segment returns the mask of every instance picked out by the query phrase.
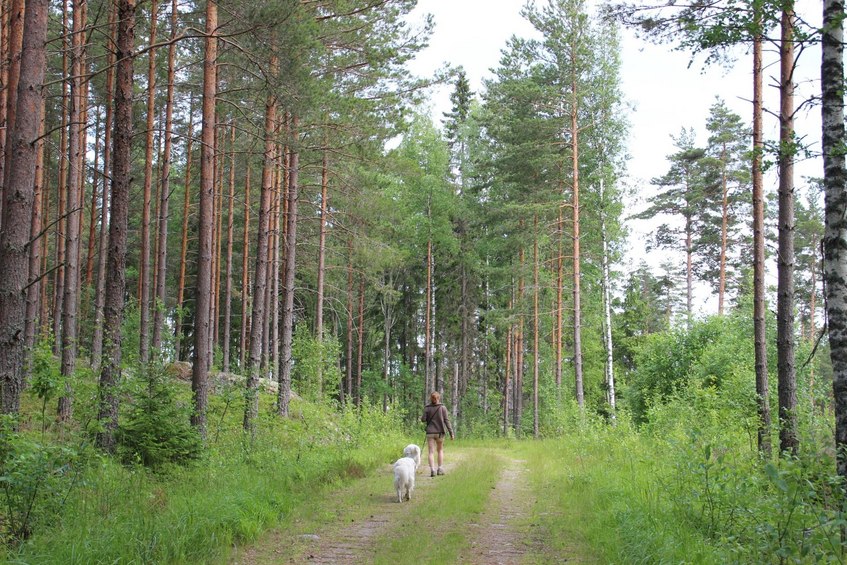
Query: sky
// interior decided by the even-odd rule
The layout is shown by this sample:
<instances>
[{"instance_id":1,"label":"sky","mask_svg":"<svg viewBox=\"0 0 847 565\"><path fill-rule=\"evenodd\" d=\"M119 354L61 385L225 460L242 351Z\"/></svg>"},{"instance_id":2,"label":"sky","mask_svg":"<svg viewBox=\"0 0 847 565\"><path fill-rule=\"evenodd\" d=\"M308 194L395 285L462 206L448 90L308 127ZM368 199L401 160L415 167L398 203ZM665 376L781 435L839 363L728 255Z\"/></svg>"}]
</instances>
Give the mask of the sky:
<instances>
[{"instance_id":1,"label":"sky","mask_svg":"<svg viewBox=\"0 0 847 565\"><path fill-rule=\"evenodd\" d=\"M635 37L631 31L624 29L622 33L621 58L621 84L630 124L627 170L622 182L633 189L627 203L627 213L634 213L646 207L646 200L654 191L649 179L663 175L669 166L666 157L675 151L672 138L684 128L694 128L701 143L705 143L707 135L705 125L709 108L719 96L748 123L751 119L752 57L740 48L737 53L737 61L731 69L717 66L704 67L702 57L692 60L689 53L672 50L670 45L653 45ZM411 21L420 21L425 13L434 15L435 29L429 45L410 65L411 72L426 77L446 62L464 68L472 88L477 93L481 92L483 79L491 77L508 39L513 36L531 37L534 31L531 25L519 15L525 0L420 0ZM630 235L624 269L633 269L642 256L644 242L653 227L648 221L628 221ZM801 58L798 73L798 100L813 90L820 59L819 51L809 51ZM819 140L820 123L819 110L813 109L798 116L796 126L799 134L812 141ZM776 59L775 53L765 52L765 107L778 108L777 90L772 86L774 73L779 73L778 65L768 64ZM444 112L449 110L452 84L433 89L430 97L434 122L440 123ZM798 164L795 180L801 185L804 176L821 176L819 161ZM798 0L796 9L814 23L819 7L814 0ZM699 289L697 303L698 310L711 309L714 301L707 290ZM765 116L765 138L777 138L777 122L773 116ZM766 180L766 184L777 185L772 173Z\"/></svg>"}]
</instances>

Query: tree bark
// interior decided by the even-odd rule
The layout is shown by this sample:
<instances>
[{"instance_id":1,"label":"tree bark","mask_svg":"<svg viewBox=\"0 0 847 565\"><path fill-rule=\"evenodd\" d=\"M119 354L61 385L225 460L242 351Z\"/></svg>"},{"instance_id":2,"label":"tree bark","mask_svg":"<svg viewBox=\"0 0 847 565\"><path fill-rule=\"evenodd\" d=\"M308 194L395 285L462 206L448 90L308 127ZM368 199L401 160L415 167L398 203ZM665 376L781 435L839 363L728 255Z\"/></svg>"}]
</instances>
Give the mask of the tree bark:
<instances>
[{"instance_id":1,"label":"tree bark","mask_svg":"<svg viewBox=\"0 0 847 565\"><path fill-rule=\"evenodd\" d=\"M364 315L365 293L365 281L364 274L360 274L359 281L358 319L357 330L357 361L355 397L357 407L361 407L362 397L361 392L363 363Z\"/></svg>"},{"instance_id":2,"label":"tree bark","mask_svg":"<svg viewBox=\"0 0 847 565\"><path fill-rule=\"evenodd\" d=\"M59 161L57 191L57 199L58 203L57 212L55 249L56 253L56 269L54 274L53 321L53 351L55 356L60 356L62 341L61 335L64 292L65 246L65 226L66 198L68 187L67 175L68 171L68 115L70 107L69 84L67 80L62 80L62 104L59 152ZM68 65L68 55L72 49L68 39L72 36L68 26L70 10L68 6L68 0L63 0L63 22L62 77L68 77L70 73Z\"/></svg>"},{"instance_id":3,"label":"tree bark","mask_svg":"<svg viewBox=\"0 0 847 565\"><path fill-rule=\"evenodd\" d=\"M118 4L116 43L117 52L116 83L114 98L114 122L112 164L112 177L109 230L108 266L106 274L104 316L104 361L100 372L98 421L100 425L96 440L98 447L110 453L115 449L115 433L117 429L119 404L118 386L121 374L122 336L121 329L124 307L126 252L131 163L134 28L136 4L134 0L120 0Z\"/></svg>"},{"instance_id":4,"label":"tree bark","mask_svg":"<svg viewBox=\"0 0 847 565\"><path fill-rule=\"evenodd\" d=\"M3 414L17 414L20 409L20 396L24 386L25 332L26 286L28 282L28 268L36 166L38 150L37 144L43 104L43 87L46 64L46 43L48 19L48 2L44 0L28 0L24 11L24 31L21 50L20 79L17 85L16 112L18 116L7 137L5 160L9 163L8 181L3 192L2 223L3 228L0 232L0 272L5 273L0 279L0 406Z\"/></svg>"},{"instance_id":5,"label":"tree bark","mask_svg":"<svg viewBox=\"0 0 847 565\"><path fill-rule=\"evenodd\" d=\"M151 256L151 221L154 144L156 72L155 55L155 49L157 30L157 13L158 7L157 0L151 0L150 8L151 12L149 35L147 89L145 148L141 236L141 249L139 270L140 284L139 304L140 314L139 341L139 357L142 364L147 363L149 359L151 272L150 262Z\"/></svg>"},{"instance_id":6,"label":"tree bark","mask_svg":"<svg viewBox=\"0 0 847 565\"><path fill-rule=\"evenodd\" d=\"M292 141L288 187L288 201L287 224L285 243L284 287L283 292L284 304L282 318L282 329L280 353L281 361L281 368L279 376L278 403L278 414L287 418L290 398L291 375L293 365L292 352L294 300L296 263L297 220L299 182L298 177L299 171L298 118L293 116L291 129Z\"/></svg>"},{"instance_id":7,"label":"tree bark","mask_svg":"<svg viewBox=\"0 0 847 565\"><path fill-rule=\"evenodd\" d=\"M722 168L721 175L721 192L722 196L721 207L721 229L720 242L719 275L718 310L719 316L724 314L724 304L726 285L726 265L728 233L729 208L728 203L727 160L727 145L725 141L722 146L721 157Z\"/></svg>"},{"instance_id":8,"label":"tree bark","mask_svg":"<svg viewBox=\"0 0 847 565\"><path fill-rule=\"evenodd\" d=\"M59 422L68 422L72 413L72 392L71 379L75 371L77 351L80 249L79 245L82 210L82 203L80 197L80 187L83 180L81 164L84 158L84 150L82 143L83 109L86 103L83 86L85 27L87 0L75 0L73 12L73 56L70 104L71 102L68 137L68 149L69 169L67 189L67 216L65 246L64 293L62 316L62 342L61 373L65 380L64 394L59 398L58 415Z\"/></svg>"},{"instance_id":9,"label":"tree bark","mask_svg":"<svg viewBox=\"0 0 847 565\"><path fill-rule=\"evenodd\" d=\"M352 399L353 351L353 322L354 310L353 267L353 236L349 235L347 244L348 252L347 275L347 306L346 335L346 379L345 394L341 399L345 403Z\"/></svg>"},{"instance_id":10,"label":"tree bark","mask_svg":"<svg viewBox=\"0 0 847 565\"><path fill-rule=\"evenodd\" d=\"M43 250L42 239L35 239L41 232L44 221L43 214L43 194L45 190L44 158L45 100L42 96L35 167L33 203L30 233L29 251L28 282L26 292L25 332L25 354L30 361L32 352L35 343L39 320L39 298L41 293L42 279L42 256ZM42 233L41 238L45 237Z\"/></svg>"},{"instance_id":11,"label":"tree bark","mask_svg":"<svg viewBox=\"0 0 847 565\"><path fill-rule=\"evenodd\" d=\"M603 308L604 312L603 323L603 342L606 355L605 368L606 399L609 406L611 422L616 420L616 402L614 368L614 359L612 333L611 300L612 288L610 274L608 242L605 219L606 220L604 196L604 180L600 178L601 210L600 214L601 224L602 254L601 260L603 295Z\"/></svg>"},{"instance_id":12,"label":"tree bark","mask_svg":"<svg viewBox=\"0 0 847 565\"><path fill-rule=\"evenodd\" d=\"M780 149L778 157L779 180L778 197L778 264L777 315L778 386L780 433L780 451L796 454L798 447L796 373L794 354L794 264L795 260L794 243L795 220L794 215L794 173L793 169L794 151L794 101L793 71L794 67L794 21L793 0L783 9L781 25L780 60Z\"/></svg>"},{"instance_id":13,"label":"tree bark","mask_svg":"<svg viewBox=\"0 0 847 565\"><path fill-rule=\"evenodd\" d=\"M581 260L580 251L581 245L580 222L579 183L579 132L577 120L578 119L577 78L573 74L571 84L571 140L573 192L572 196L573 230L573 305L574 309L573 328L574 344L573 342L576 397L579 408L584 410L583 361L582 357L581 330ZM572 60L573 69L577 64ZM572 52L572 58L576 56Z\"/></svg>"},{"instance_id":14,"label":"tree bark","mask_svg":"<svg viewBox=\"0 0 847 565\"><path fill-rule=\"evenodd\" d=\"M245 175L244 216L244 222L242 240L242 265L241 288L241 318L239 360L239 368L243 375L245 369L247 342L248 306L249 308L249 278L248 274L249 258L250 206L250 167L248 163Z\"/></svg>"},{"instance_id":15,"label":"tree bark","mask_svg":"<svg viewBox=\"0 0 847 565\"><path fill-rule=\"evenodd\" d=\"M155 352L161 352L166 296L167 251L170 190L170 172L172 153L174 95L176 68L176 44L178 7L177 0L172 0L170 24L170 44L168 50L164 143L161 159L161 175L160 196L158 210L157 271L153 324L152 347Z\"/></svg>"},{"instance_id":16,"label":"tree bark","mask_svg":"<svg viewBox=\"0 0 847 565\"><path fill-rule=\"evenodd\" d=\"M315 337L318 344L318 355L322 357L324 292L326 242L328 218L328 150L324 146L322 153L321 190L319 223L318 265L316 297L315 332ZM323 361L319 358L318 369L318 384L319 392L323 391L323 377L322 373Z\"/></svg>"},{"instance_id":17,"label":"tree bark","mask_svg":"<svg viewBox=\"0 0 847 565\"><path fill-rule=\"evenodd\" d=\"M189 215L190 214L192 158L193 130L193 104L189 106L189 118L186 137L186 161L184 177L184 191L181 238L180 265L177 299L178 317L176 331L176 348L177 356L181 359L183 350L185 306L184 297L186 278Z\"/></svg>"},{"instance_id":18,"label":"tree bark","mask_svg":"<svg viewBox=\"0 0 847 565\"><path fill-rule=\"evenodd\" d=\"M107 99L105 105L104 130L102 207L98 256L97 286L95 296L94 328L92 342L91 365L94 372L99 372L102 357L103 341L103 322L105 298L106 265L107 261L109 212L107 204L109 200L109 172L111 168L111 151L113 120L112 101ZM112 2L109 14L109 39L106 76L105 81L106 91L111 98L114 87L115 60L116 55L111 46L116 44L117 4Z\"/></svg>"},{"instance_id":19,"label":"tree bark","mask_svg":"<svg viewBox=\"0 0 847 565\"><path fill-rule=\"evenodd\" d=\"M534 221L534 231L533 252L534 256L533 275L534 288L533 297L533 437L539 439L539 396L538 392L539 382L539 279L538 224L538 218L535 214Z\"/></svg>"},{"instance_id":20,"label":"tree bark","mask_svg":"<svg viewBox=\"0 0 847 565\"><path fill-rule=\"evenodd\" d=\"M763 456L769 458L771 454L769 391L767 367L767 351L765 325L765 288L764 284L765 270L764 198L763 191L762 161L763 151L762 114L762 36L758 35L754 38L753 53L754 68L753 73L754 86L753 101L753 154L752 172L753 188L752 192L753 210L753 310L756 387L759 403L758 447ZM757 14L757 20L761 25L761 14Z\"/></svg>"},{"instance_id":21,"label":"tree bark","mask_svg":"<svg viewBox=\"0 0 847 565\"><path fill-rule=\"evenodd\" d=\"M257 231L256 261L254 278L253 301L247 383L246 388L246 403L243 426L251 435L255 434L255 421L258 415L258 389L262 359L262 351L264 324L268 261L268 251L270 232L271 198L274 186L273 180L275 148L274 127L276 122L277 102L275 94L271 92L267 98L265 110L264 135L264 156ZM276 68L276 55L271 59L271 67Z\"/></svg>"},{"instance_id":22,"label":"tree bark","mask_svg":"<svg viewBox=\"0 0 847 565\"><path fill-rule=\"evenodd\" d=\"M100 164L99 142L101 134L99 109L95 108L96 115L95 126L94 159L92 167L92 173L90 210L88 232L87 251L85 273L85 286L89 289L94 282L94 259L96 243L97 224L100 214L98 214L98 172Z\"/></svg>"},{"instance_id":23,"label":"tree bark","mask_svg":"<svg viewBox=\"0 0 847 565\"><path fill-rule=\"evenodd\" d=\"M847 479L847 168L844 150L845 138L843 89L844 79L844 35L843 30L845 11L843 0L823 0L823 11L821 81L822 87L822 148L824 167L825 213L824 260L824 277L826 284L826 306L829 331L830 354L833 370L833 386L835 421L836 467L843 484Z\"/></svg>"},{"instance_id":24,"label":"tree bark","mask_svg":"<svg viewBox=\"0 0 847 565\"><path fill-rule=\"evenodd\" d=\"M206 7L206 15L202 114L203 118L201 140L201 170L199 208L198 260L195 293L194 339L194 359L192 379L192 387L195 408L191 421L205 440L206 434L206 413L208 390L210 321L210 297L212 282L212 235L214 220L212 213L214 193L215 113L215 106L217 90L217 33L218 21L217 2L209 0Z\"/></svg>"},{"instance_id":25,"label":"tree bark","mask_svg":"<svg viewBox=\"0 0 847 565\"><path fill-rule=\"evenodd\" d=\"M231 311L232 296L233 246L235 179L235 168L236 162L235 153L235 126L233 122L230 126L230 164L228 190L227 242L226 247L226 257L224 291L224 309L222 350L223 354L222 368L226 373L230 371Z\"/></svg>"}]
</instances>

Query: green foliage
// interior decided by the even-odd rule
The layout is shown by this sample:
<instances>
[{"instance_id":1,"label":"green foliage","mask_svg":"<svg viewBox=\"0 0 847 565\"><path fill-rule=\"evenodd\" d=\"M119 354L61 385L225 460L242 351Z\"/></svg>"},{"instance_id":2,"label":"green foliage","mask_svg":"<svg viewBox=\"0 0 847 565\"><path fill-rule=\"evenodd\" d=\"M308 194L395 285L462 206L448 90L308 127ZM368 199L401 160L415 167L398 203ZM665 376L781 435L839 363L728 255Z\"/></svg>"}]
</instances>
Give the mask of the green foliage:
<instances>
[{"instance_id":1,"label":"green foliage","mask_svg":"<svg viewBox=\"0 0 847 565\"><path fill-rule=\"evenodd\" d=\"M340 343L334 335L327 334L320 340L316 339L304 323L296 327L292 348L292 356L295 360L293 375L293 387L300 396L313 402L317 402L334 397L339 388L342 377L337 360L340 355Z\"/></svg>"},{"instance_id":2,"label":"green foliage","mask_svg":"<svg viewBox=\"0 0 847 565\"><path fill-rule=\"evenodd\" d=\"M751 446L742 435L727 433L720 437L703 430L699 418L707 418L715 408L700 410L694 418L682 419L683 436L666 438L638 433L623 416L615 428L590 424L562 438L518 445L530 465L530 481L540 501L535 512L551 551L568 551L570 545L589 546L600 562L635 563L812 563L841 562L843 549L839 535L846 518L839 502L842 495L831 454L810 451L799 458L764 463L757 456L755 442Z\"/></svg>"},{"instance_id":3,"label":"green foliage","mask_svg":"<svg viewBox=\"0 0 847 565\"><path fill-rule=\"evenodd\" d=\"M46 416L46 408L48 403L53 400L64 387L65 380L61 374L60 362L52 353L52 340L43 339L37 342L33 351L32 362L32 370L29 391L37 396L41 403L42 436L46 430L48 424Z\"/></svg>"},{"instance_id":4,"label":"green foliage","mask_svg":"<svg viewBox=\"0 0 847 565\"><path fill-rule=\"evenodd\" d=\"M33 441L28 435L19 432L15 418L5 415L0 421L0 487L2 491L2 503L0 507L0 540L13 545L28 539L40 528L49 527L58 517L69 494L86 462L78 451L70 447Z\"/></svg>"},{"instance_id":5,"label":"green foliage","mask_svg":"<svg viewBox=\"0 0 847 565\"><path fill-rule=\"evenodd\" d=\"M198 433L190 424L191 406L178 398L176 384L169 380L166 371L159 365L151 363L139 377L128 384L129 400L126 416L119 426L117 436L119 455L126 463L137 463L157 471L170 463L183 464L200 457L202 444Z\"/></svg>"},{"instance_id":6,"label":"green foliage","mask_svg":"<svg viewBox=\"0 0 847 565\"><path fill-rule=\"evenodd\" d=\"M659 408L673 397L681 398L690 392L714 390L728 406L746 412L754 392L752 372L753 346L748 327L749 321L739 315L722 317L716 316L693 324L690 330L678 329L646 336L635 357L635 369L627 378L627 386L622 393L636 423L647 421L650 409ZM671 414L668 419L675 422L678 418ZM683 408L675 403L674 408Z\"/></svg>"}]
</instances>

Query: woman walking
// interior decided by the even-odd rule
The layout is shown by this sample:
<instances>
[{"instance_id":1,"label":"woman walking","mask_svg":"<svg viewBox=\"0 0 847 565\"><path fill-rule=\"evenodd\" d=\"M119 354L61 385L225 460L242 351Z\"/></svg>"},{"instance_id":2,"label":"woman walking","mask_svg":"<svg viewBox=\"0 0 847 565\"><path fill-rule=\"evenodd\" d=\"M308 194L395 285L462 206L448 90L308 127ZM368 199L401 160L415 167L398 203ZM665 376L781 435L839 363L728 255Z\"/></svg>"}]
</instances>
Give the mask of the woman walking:
<instances>
[{"instance_id":1,"label":"woman walking","mask_svg":"<svg viewBox=\"0 0 847 565\"><path fill-rule=\"evenodd\" d=\"M446 433L449 433L450 439L454 440L454 433L448 417L448 413L445 406L439 402L441 397L439 392L433 391L430 396L430 404L425 407L421 420L426 423L426 435L428 451L428 460L431 472L431 477L444 474L443 467L443 444ZM437 468L434 465L434 453L437 449Z\"/></svg>"}]
</instances>

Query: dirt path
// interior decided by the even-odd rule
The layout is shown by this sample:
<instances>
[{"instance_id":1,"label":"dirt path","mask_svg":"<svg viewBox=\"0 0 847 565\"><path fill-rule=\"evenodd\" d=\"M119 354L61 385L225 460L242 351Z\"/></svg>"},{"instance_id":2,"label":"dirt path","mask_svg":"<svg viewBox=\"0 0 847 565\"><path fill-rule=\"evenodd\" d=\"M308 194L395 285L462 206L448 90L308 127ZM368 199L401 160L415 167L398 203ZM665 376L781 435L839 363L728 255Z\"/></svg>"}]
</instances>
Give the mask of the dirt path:
<instances>
[{"instance_id":1,"label":"dirt path","mask_svg":"<svg viewBox=\"0 0 847 565\"><path fill-rule=\"evenodd\" d=\"M510 459L504 467L500 478L492 493L485 511L476 523L470 524L471 534L470 546L460 562L478 565L516 565L522 563L525 556L531 551L535 540L527 532L528 522L534 500L524 477L526 473L525 460Z\"/></svg>"},{"instance_id":2,"label":"dirt path","mask_svg":"<svg viewBox=\"0 0 847 565\"><path fill-rule=\"evenodd\" d=\"M344 564L367 563L378 538L397 525L404 522L403 516L413 511L415 502L425 497L438 486L439 478L431 478L425 455L416 475L416 483L411 502L397 503L396 495L391 489L392 466L387 465L371 478L355 482L334 493L321 496L313 502L310 514L296 520L291 528L275 530L262 538L253 546L235 550L230 564L235 565L253 565L287 563ZM456 454L444 464L445 472L450 473L461 461L461 454ZM320 513L320 507L327 510ZM369 510L365 515L361 510Z\"/></svg>"},{"instance_id":3,"label":"dirt path","mask_svg":"<svg viewBox=\"0 0 847 565\"><path fill-rule=\"evenodd\" d=\"M375 556L395 539L410 532L425 531L415 519L417 509L434 502L464 482L450 486L442 477L430 478L425 459L416 476L416 485L411 503L398 503L390 486L391 468L387 465L371 475L339 489L319 495L285 525L267 534L252 546L236 549L229 563L235 565L248 565L294 563L336 564L363 564L386 561ZM536 500L529 483L527 462L508 453L497 451L492 459L500 470L494 473L489 493L480 512L453 526L450 535L458 536L458 553L446 561L425 554L415 562L452 562L474 565L516 565L530 563L569 563L580 562L575 555L551 555L545 548L541 527L533 523ZM450 451L445 470L448 475L458 472L453 478L458 479L472 463L472 451ZM420 536L416 535L413 543L420 544ZM448 489L438 494L442 484Z\"/></svg>"}]
</instances>

